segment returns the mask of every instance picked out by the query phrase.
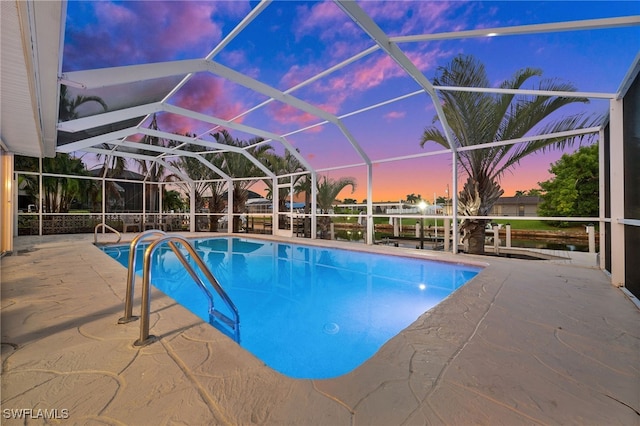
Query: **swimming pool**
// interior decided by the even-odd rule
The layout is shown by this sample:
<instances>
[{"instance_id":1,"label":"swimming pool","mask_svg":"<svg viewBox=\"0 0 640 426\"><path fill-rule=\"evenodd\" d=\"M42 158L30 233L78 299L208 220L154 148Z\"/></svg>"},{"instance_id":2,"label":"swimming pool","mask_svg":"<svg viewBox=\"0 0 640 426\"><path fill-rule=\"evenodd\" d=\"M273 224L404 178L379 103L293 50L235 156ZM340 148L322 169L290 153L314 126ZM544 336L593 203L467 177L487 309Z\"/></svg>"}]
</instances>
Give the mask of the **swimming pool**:
<instances>
[{"instance_id":1,"label":"swimming pool","mask_svg":"<svg viewBox=\"0 0 640 426\"><path fill-rule=\"evenodd\" d=\"M474 266L289 243L232 237L190 240L238 309L240 316L240 344L272 368L290 377L319 379L336 377L348 373L368 359L386 342L477 274L481 268ZM151 272L153 285L204 320L209 321L208 302L174 254L168 250L157 250L158 255ZM127 267L129 246L104 246L102 250ZM140 273L142 268L142 246L135 269ZM215 299L216 308L228 314L221 300Z\"/></svg>"}]
</instances>

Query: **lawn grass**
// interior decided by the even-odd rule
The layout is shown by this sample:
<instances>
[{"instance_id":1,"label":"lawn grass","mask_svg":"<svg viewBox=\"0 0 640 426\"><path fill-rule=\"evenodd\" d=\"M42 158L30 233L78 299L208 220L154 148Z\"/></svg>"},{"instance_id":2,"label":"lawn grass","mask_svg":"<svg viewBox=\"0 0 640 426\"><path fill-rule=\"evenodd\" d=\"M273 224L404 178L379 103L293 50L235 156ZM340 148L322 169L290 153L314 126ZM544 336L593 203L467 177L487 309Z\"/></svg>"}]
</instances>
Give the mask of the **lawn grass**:
<instances>
[{"instance_id":1,"label":"lawn grass","mask_svg":"<svg viewBox=\"0 0 640 426\"><path fill-rule=\"evenodd\" d=\"M496 223L504 225L506 224L510 224L512 230L526 230L555 231L562 230L566 231L577 230L584 230L584 224L578 223L574 223L566 227L557 227L551 226L547 221L533 220L519 220L512 218L504 219L492 220L492 223Z\"/></svg>"}]
</instances>

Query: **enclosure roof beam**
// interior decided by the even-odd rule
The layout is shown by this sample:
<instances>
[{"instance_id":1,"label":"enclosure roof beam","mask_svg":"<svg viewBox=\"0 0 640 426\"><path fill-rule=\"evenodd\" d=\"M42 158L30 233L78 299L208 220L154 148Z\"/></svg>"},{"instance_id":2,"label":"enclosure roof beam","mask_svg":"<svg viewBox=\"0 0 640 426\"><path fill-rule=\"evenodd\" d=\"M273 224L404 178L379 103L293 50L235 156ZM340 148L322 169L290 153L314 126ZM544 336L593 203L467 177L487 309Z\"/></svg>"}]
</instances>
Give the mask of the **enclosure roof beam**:
<instances>
[{"instance_id":1,"label":"enclosure roof beam","mask_svg":"<svg viewBox=\"0 0 640 426\"><path fill-rule=\"evenodd\" d=\"M635 26L640 24L640 16L626 16L622 17L584 20L550 23L505 27L487 28L472 30L419 35L403 36L390 37L390 41L396 43L448 40L470 38L536 34L552 32L591 30L605 29L622 27Z\"/></svg>"},{"instance_id":2,"label":"enclosure roof beam","mask_svg":"<svg viewBox=\"0 0 640 426\"><path fill-rule=\"evenodd\" d=\"M206 59L209 60L215 56L225 47L238 35L257 17L262 13L271 2L273 0L261 0L259 4L251 10L233 30L206 56Z\"/></svg>"},{"instance_id":3,"label":"enclosure roof beam","mask_svg":"<svg viewBox=\"0 0 640 426\"><path fill-rule=\"evenodd\" d=\"M114 142L125 138L139 132L139 128L134 127L123 129L116 131L103 134L63 145L57 147L57 152L68 153L81 150L106 143L114 143Z\"/></svg>"},{"instance_id":4,"label":"enclosure roof beam","mask_svg":"<svg viewBox=\"0 0 640 426\"><path fill-rule=\"evenodd\" d=\"M143 149L145 150L158 152L163 154L167 154L183 156L195 158L202 162L202 163L225 179L231 179L229 176L203 157L203 154L199 153L181 150L160 146L144 144L142 149L139 142L131 142L125 141L120 143L116 146L121 147L132 148L138 150ZM163 157L154 157L158 159Z\"/></svg>"},{"instance_id":5,"label":"enclosure roof beam","mask_svg":"<svg viewBox=\"0 0 640 426\"><path fill-rule=\"evenodd\" d=\"M172 105L157 102L148 104L100 114L59 123L58 129L72 133L119 122L135 116L142 116L154 113L165 112L192 118L201 121L215 124L229 128L280 142L286 149L290 151L306 169L311 171L312 167L304 157L298 153L288 141L280 135L267 131L242 124L232 122Z\"/></svg>"},{"instance_id":6,"label":"enclosure roof beam","mask_svg":"<svg viewBox=\"0 0 640 426\"><path fill-rule=\"evenodd\" d=\"M431 98L435 109L444 131L447 140L451 149L455 152L456 148L453 136L443 111L441 104L434 88L431 83L408 57L400 50L396 44L391 42L386 34L356 2L343 0L335 0L339 7L377 43L398 65L424 89Z\"/></svg>"},{"instance_id":7,"label":"enclosure roof beam","mask_svg":"<svg viewBox=\"0 0 640 426\"><path fill-rule=\"evenodd\" d=\"M152 129L144 128L138 129L138 133L148 134L147 135L166 139L191 143L207 147L216 147L228 151L240 154L244 156L255 165L269 177L274 178L275 174L267 168L264 164L259 161L252 155L244 149L234 146L195 139L182 135L174 134Z\"/></svg>"},{"instance_id":8,"label":"enclosure roof beam","mask_svg":"<svg viewBox=\"0 0 640 426\"><path fill-rule=\"evenodd\" d=\"M207 122L235 130L240 131L267 139L275 140L279 142L306 167L308 171L312 169L312 167L304 157L298 153L288 141L280 135L267 131L242 124L225 120L172 105L166 104L162 104L162 110L171 113L177 114L195 119L200 121Z\"/></svg>"},{"instance_id":9,"label":"enclosure roof beam","mask_svg":"<svg viewBox=\"0 0 640 426\"><path fill-rule=\"evenodd\" d=\"M375 45L339 63L324 71L319 73L300 83L284 91L283 93L288 94L293 92L329 75L362 58L380 49L379 45ZM270 98L261 103L233 117L230 121L234 121L246 115L267 105L276 99Z\"/></svg>"},{"instance_id":10,"label":"enclosure roof beam","mask_svg":"<svg viewBox=\"0 0 640 426\"><path fill-rule=\"evenodd\" d=\"M368 156L346 128L336 116L304 101L236 71L221 64L210 61L210 72L220 76L269 97L332 123L339 127L342 132L354 148L366 163L370 163Z\"/></svg>"},{"instance_id":11,"label":"enclosure roof beam","mask_svg":"<svg viewBox=\"0 0 640 426\"><path fill-rule=\"evenodd\" d=\"M507 94L522 95L558 97L575 98L606 99L614 99L617 95L614 93L590 92L566 91L537 90L533 89L511 89L501 88L479 87L466 87L444 86L433 86L435 90L446 91L467 92L488 93Z\"/></svg>"},{"instance_id":12,"label":"enclosure roof beam","mask_svg":"<svg viewBox=\"0 0 640 426\"><path fill-rule=\"evenodd\" d=\"M90 70L75 71L63 73L60 77L60 82L64 84L71 82L83 89L89 89L100 88L161 78L170 77L178 75L184 75L195 72L208 72L208 61L201 59L186 60L174 61L155 63L102 68Z\"/></svg>"},{"instance_id":13,"label":"enclosure roof beam","mask_svg":"<svg viewBox=\"0 0 640 426\"><path fill-rule=\"evenodd\" d=\"M139 116L144 116L162 111L162 104L158 102L118 110L101 113L94 115L62 122L58 123L58 130L72 133L98 127L123 121Z\"/></svg>"},{"instance_id":14,"label":"enclosure roof beam","mask_svg":"<svg viewBox=\"0 0 640 426\"><path fill-rule=\"evenodd\" d=\"M339 121L337 117L317 107L254 79L216 62L202 59L196 59L158 63L106 68L83 71L68 72L62 75L61 79L72 81L81 88L96 88L129 83L151 79L180 75L185 75L195 72L209 72L229 80L274 99L335 124L340 128L354 148L365 161L370 162L367 155L351 135Z\"/></svg>"}]
</instances>

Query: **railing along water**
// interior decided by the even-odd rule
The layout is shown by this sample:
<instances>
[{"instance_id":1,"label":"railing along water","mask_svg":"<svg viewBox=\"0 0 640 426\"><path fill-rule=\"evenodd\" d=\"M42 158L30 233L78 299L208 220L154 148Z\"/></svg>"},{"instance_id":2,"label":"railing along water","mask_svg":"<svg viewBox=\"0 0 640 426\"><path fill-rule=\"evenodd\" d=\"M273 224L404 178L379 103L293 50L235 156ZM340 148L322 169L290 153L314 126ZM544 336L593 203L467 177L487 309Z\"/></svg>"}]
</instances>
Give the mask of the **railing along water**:
<instances>
[{"instance_id":1,"label":"railing along water","mask_svg":"<svg viewBox=\"0 0 640 426\"><path fill-rule=\"evenodd\" d=\"M117 230L110 226L104 223L100 223L95 226L94 231L94 244L98 243L97 242L97 237L99 227L100 228L105 228L117 234L118 238L116 242L116 243L120 242L121 238L121 234Z\"/></svg>"},{"instance_id":2,"label":"railing along water","mask_svg":"<svg viewBox=\"0 0 640 426\"><path fill-rule=\"evenodd\" d=\"M156 249L163 244L167 243L201 290L207 295L209 302L209 323L214 327L216 319L231 329L231 333L218 329L231 337L238 343L240 342L239 325L239 315L236 307L202 260L193 247L185 238L171 235L167 235L151 243L144 253L143 272L143 281L141 311L140 338L134 342L134 346L146 346L156 341L158 337L149 334L150 295L151 265L152 256ZM176 242L182 244L210 283L232 313L233 318L230 318L223 313L215 309L212 295L190 264L184 255L175 244Z\"/></svg>"},{"instance_id":3,"label":"railing along water","mask_svg":"<svg viewBox=\"0 0 640 426\"><path fill-rule=\"evenodd\" d=\"M167 235L164 231L151 229L143 232L137 235L130 244L129 258L128 263L128 269L127 284L124 315L118 321L119 324L123 324L137 320L138 317L132 315L133 300L134 296L135 276L135 268L137 252L137 247L141 242L149 237L156 236L163 236Z\"/></svg>"}]
</instances>

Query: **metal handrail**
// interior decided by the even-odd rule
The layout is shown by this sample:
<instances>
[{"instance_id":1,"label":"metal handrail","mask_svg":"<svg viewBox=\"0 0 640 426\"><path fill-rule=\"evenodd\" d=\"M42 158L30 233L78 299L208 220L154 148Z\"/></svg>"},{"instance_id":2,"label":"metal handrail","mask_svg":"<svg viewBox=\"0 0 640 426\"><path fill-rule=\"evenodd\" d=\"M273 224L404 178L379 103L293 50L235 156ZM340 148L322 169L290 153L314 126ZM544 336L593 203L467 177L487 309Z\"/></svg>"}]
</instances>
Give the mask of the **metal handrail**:
<instances>
[{"instance_id":1,"label":"metal handrail","mask_svg":"<svg viewBox=\"0 0 640 426\"><path fill-rule=\"evenodd\" d=\"M167 235L151 243L144 253L143 274L143 281L141 311L140 337L133 345L138 346L145 346L156 341L157 337L149 335L150 296L151 264L152 255L160 245L167 243L201 290L207 295L209 303L209 323L213 326L216 319L222 321L224 325L232 329L233 333L231 337L238 343L240 342L239 327L239 314L235 305L204 263L188 240L182 237L173 235ZM233 319L215 309L213 297L184 255L176 246L176 242L181 243L190 255L215 290L225 303L232 313Z\"/></svg>"},{"instance_id":2,"label":"metal handrail","mask_svg":"<svg viewBox=\"0 0 640 426\"><path fill-rule=\"evenodd\" d=\"M125 304L124 316L118 320L118 324L125 324L137 320L139 317L132 315L133 300L134 296L135 276L135 269L137 250L138 245L145 239L152 236L165 236L166 234L164 231L151 229L143 232L137 235L130 244L130 247L128 263L128 271Z\"/></svg>"},{"instance_id":3,"label":"metal handrail","mask_svg":"<svg viewBox=\"0 0 640 426\"><path fill-rule=\"evenodd\" d=\"M116 242L116 243L120 242L121 238L121 233L112 227L104 223L98 223L94 229L94 244L98 243L97 242L97 237L98 229L102 227L107 229L117 234L118 238Z\"/></svg>"}]
</instances>

